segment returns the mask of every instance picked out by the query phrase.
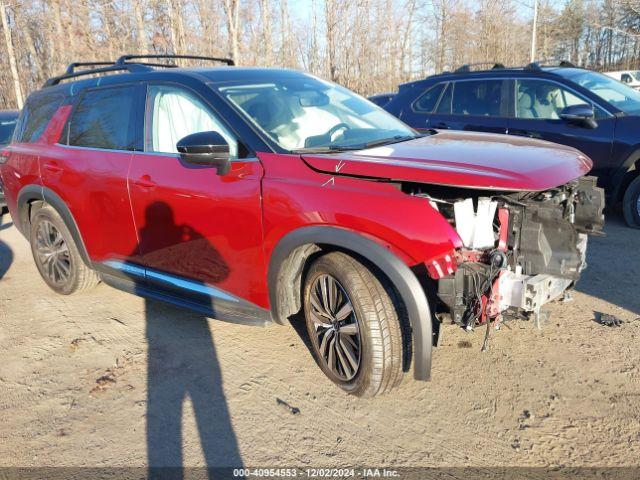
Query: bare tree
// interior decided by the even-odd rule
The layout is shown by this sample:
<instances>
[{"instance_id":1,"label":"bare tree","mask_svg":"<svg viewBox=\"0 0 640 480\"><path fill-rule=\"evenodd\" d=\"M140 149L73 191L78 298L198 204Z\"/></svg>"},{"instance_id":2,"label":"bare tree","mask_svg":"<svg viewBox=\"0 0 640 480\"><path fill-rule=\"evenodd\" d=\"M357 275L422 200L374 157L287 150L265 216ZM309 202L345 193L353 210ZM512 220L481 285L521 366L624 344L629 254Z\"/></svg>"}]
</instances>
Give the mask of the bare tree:
<instances>
[{"instance_id":1,"label":"bare tree","mask_svg":"<svg viewBox=\"0 0 640 480\"><path fill-rule=\"evenodd\" d=\"M236 64L240 64L239 39L239 26L240 0L223 0L224 11L226 15L227 27L231 57Z\"/></svg>"},{"instance_id":2,"label":"bare tree","mask_svg":"<svg viewBox=\"0 0 640 480\"><path fill-rule=\"evenodd\" d=\"M7 12L4 0L0 0L0 17L4 34L6 49L9 62L15 95L15 101L18 108L21 109L23 105L23 99L22 90L17 68L17 64L13 44L12 34L7 17Z\"/></svg>"}]
</instances>

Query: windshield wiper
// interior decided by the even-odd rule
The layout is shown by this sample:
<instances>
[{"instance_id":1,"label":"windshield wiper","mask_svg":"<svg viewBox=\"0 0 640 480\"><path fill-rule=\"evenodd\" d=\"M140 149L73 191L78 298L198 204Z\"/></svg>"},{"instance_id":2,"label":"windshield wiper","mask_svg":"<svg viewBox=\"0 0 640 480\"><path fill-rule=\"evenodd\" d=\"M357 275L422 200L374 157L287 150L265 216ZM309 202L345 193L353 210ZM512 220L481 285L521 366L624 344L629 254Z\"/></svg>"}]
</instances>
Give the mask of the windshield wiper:
<instances>
[{"instance_id":1,"label":"windshield wiper","mask_svg":"<svg viewBox=\"0 0 640 480\"><path fill-rule=\"evenodd\" d=\"M332 145L327 146L311 147L291 150L292 153L330 153L338 152L350 150L358 150L362 148L361 146L348 146Z\"/></svg>"},{"instance_id":2,"label":"windshield wiper","mask_svg":"<svg viewBox=\"0 0 640 480\"><path fill-rule=\"evenodd\" d=\"M426 136L428 134L420 134L416 135L399 135L382 139L374 140L369 142L353 145L333 145L305 148L292 150L292 153L331 153L345 151L359 150L403 142Z\"/></svg>"},{"instance_id":3,"label":"windshield wiper","mask_svg":"<svg viewBox=\"0 0 640 480\"><path fill-rule=\"evenodd\" d=\"M404 142L425 136L426 135L407 135L405 136L399 135L396 136L372 141L360 145L359 148L364 149Z\"/></svg>"}]
</instances>

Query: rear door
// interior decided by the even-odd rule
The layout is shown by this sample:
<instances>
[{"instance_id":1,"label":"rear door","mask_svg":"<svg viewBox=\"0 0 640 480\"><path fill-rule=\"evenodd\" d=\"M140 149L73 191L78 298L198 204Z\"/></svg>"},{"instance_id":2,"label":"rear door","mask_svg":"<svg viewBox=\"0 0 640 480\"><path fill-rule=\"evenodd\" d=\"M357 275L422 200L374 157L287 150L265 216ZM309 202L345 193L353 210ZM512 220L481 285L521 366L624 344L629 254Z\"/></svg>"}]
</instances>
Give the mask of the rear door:
<instances>
[{"instance_id":1,"label":"rear door","mask_svg":"<svg viewBox=\"0 0 640 480\"><path fill-rule=\"evenodd\" d=\"M615 126L615 117L579 93L560 83L548 78L515 78L514 85L514 114L508 123L509 134L541 139L577 148L591 158L594 162L593 174L599 176L606 172L610 165ZM588 104L593 105L597 127L591 128L566 121L560 118L561 111L566 107L578 104Z\"/></svg>"},{"instance_id":2,"label":"rear door","mask_svg":"<svg viewBox=\"0 0 640 480\"><path fill-rule=\"evenodd\" d=\"M127 183L127 175L135 142L137 115L136 103L140 100L141 88L135 84L91 89L84 91L76 102L58 142L43 149L39 159L40 169L43 185L59 195L71 211L92 261L102 263L110 261L125 261L137 248L137 240L130 207Z\"/></svg>"},{"instance_id":3,"label":"rear door","mask_svg":"<svg viewBox=\"0 0 640 480\"><path fill-rule=\"evenodd\" d=\"M138 229L140 252L139 262L147 268L147 282L157 288L184 295L185 291L193 293L191 300L209 303L213 300L216 310L236 301L234 311L242 305L238 297L259 304L265 304L264 284L265 270L262 242L261 181L263 170L260 161L249 153L235 132L214 109L208 98L211 94L206 87L158 83L148 85L145 120L145 152L134 154L129 177L133 215ZM211 130L219 132L231 146L231 170L220 176L215 167L185 163L177 152L176 143L186 135Z\"/></svg>"},{"instance_id":4,"label":"rear door","mask_svg":"<svg viewBox=\"0 0 640 480\"><path fill-rule=\"evenodd\" d=\"M449 82L444 91L440 96L437 107L429 116L427 124L428 128L463 130L496 133L506 133L509 110L508 92L508 80L502 79L486 78L488 79L463 79Z\"/></svg>"}]
</instances>

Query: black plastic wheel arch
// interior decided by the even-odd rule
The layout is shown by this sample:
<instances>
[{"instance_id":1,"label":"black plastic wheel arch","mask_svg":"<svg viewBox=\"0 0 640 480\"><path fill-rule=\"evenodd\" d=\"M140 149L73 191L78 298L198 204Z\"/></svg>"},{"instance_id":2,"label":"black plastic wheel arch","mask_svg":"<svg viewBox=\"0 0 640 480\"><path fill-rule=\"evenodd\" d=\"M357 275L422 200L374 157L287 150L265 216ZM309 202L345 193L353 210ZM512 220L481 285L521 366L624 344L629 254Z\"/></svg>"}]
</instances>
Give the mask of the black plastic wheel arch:
<instances>
[{"instance_id":1,"label":"black plastic wheel arch","mask_svg":"<svg viewBox=\"0 0 640 480\"><path fill-rule=\"evenodd\" d=\"M288 257L296 248L306 245L324 245L336 247L356 253L369 261L382 271L396 288L406 308L412 329L414 374L416 380L430 380L432 349L432 319L427 298L417 278L410 268L395 255L372 240L353 232L336 227L324 226L311 226L297 229L284 236L277 244L269 261L268 276L271 313L273 320L278 323L284 323L280 316L278 301L278 285L281 267ZM284 288L291 288L290 284Z\"/></svg>"}]
</instances>

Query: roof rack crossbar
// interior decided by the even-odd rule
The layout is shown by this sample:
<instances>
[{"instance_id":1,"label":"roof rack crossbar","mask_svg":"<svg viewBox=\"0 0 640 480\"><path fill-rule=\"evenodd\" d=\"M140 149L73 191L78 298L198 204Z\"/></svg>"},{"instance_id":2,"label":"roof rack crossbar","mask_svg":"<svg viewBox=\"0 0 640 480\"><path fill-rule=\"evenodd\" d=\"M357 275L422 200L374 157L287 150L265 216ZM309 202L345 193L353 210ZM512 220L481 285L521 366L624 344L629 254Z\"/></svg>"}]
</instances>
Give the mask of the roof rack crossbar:
<instances>
[{"instance_id":1,"label":"roof rack crossbar","mask_svg":"<svg viewBox=\"0 0 640 480\"><path fill-rule=\"evenodd\" d=\"M543 67L549 67L572 68L576 68L576 65L569 61L565 60L553 59L544 59L539 61L535 61L530 63L523 68L529 70L539 71Z\"/></svg>"},{"instance_id":2,"label":"roof rack crossbar","mask_svg":"<svg viewBox=\"0 0 640 480\"><path fill-rule=\"evenodd\" d=\"M486 65L491 65L491 69L504 69L505 67L503 63L497 62L477 62L475 63L465 64L459 67L454 71L457 73L464 73L471 72L471 67Z\"/></svg>"},{"instance_id":3,"label":"roof rack crossbar","mask_svg":"<svg viewBox=\"0 0 640 480\"><path fill-rule=\"evenodd\" d=\"M118 58L115 63L117 65L123 65L127 64L129 60L138 59L182 59L203 60L219 62L227 64L229 66L234 66L235 64L233 60L229 58L212 57L193 55L181 55L159 54L152 54L148 55L124 55ZM154 66L169 66L164 64L157 64Z\"/></svg>"}]
</instances>

